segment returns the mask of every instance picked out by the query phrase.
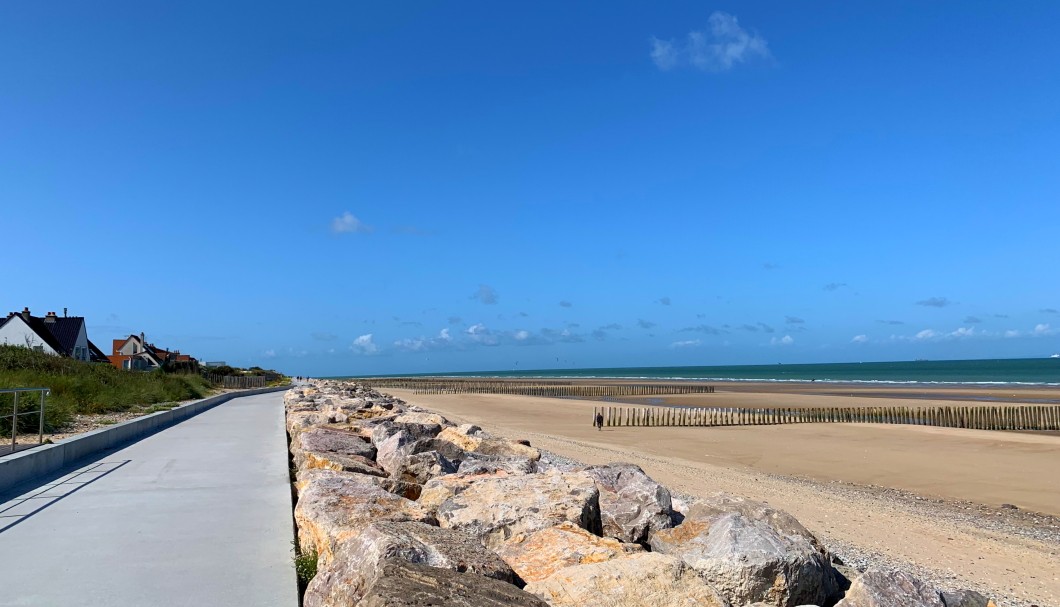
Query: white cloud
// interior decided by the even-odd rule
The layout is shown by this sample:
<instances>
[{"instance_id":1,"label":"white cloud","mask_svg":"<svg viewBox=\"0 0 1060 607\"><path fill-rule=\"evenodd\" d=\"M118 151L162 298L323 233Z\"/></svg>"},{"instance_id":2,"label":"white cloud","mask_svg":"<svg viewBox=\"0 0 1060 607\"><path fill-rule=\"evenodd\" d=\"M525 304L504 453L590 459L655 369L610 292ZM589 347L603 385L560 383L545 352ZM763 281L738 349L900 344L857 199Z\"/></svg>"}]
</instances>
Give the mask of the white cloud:
<instances>
[{"instance_id":1,"label":"white cloud","mask_svg":"<svg viewBox=\"0 0 1060 607\"><path fill-rule=\"evenodd\" d=\"M358 337L354 340L350 347L351 350L357 353L364 354L374 354L379 350L373 339L373 334L369 333Z\"/></svg>"},{"instance_id":2,"label":"white cloud","mask_svg":"<svg viewBox=\"0 0 1060 607\"><path fill-rule=\"evenodd\" d=\"M466 330L466 333L472 341L484 345L497 345L498 341L496 337L492 333L483 323L478 323L473 325Z\"/></svg>"},{"instance_id":3,"label":"white cloud","mask_svg":"<svg viewBox=\"0 0 1060 607\"><path fill-rule=\"evenodd\" d=\"M730 70L736 65L756 59L768 59L772 57L766 40L756 33L751 33L740 26L736 17L725 12L717 11L710 16L708 31L692 31L687 36L687 41L683 44L672 41L652 38L650 56L659 69L668 70L683 64L687 64L704 71L719 72Z\"/></svg>"},{"instance_id":4,"label":"white cloud","mask_svg":"<svg viewBox=\"0 0 1060 607\"><path fill-rule=\"evenodd\" d=\"M786 335L779 339L775 337L771 339L770 344L776 346L788 346L793 344L795 340L790 335Z\"/></svg>"},{"instance_id":5,"label":"white cloud","mask_svg":"<svg viewBox=\"0 0 1060 607\"><path fill-rule=\"evenodd\" d=\"M935 338L939 336L939 334L937 331L930 329L926 329L919 332L915 335L914 339L919 340L926 340Z\"/></svg>"},{"instance_id":6,"label":"white cloud","mask_svg":"<svg viewBox=\"0 0 1060 607\"><path fill-rule=\"evenodd\" d=\"M695 340L689 340L673 342L670 346L672 348L678 348L695 347L701 345L701 340L697 339Z\"/></svg>"},{"instance_id":7,"label":"white cloud","mask_svg":"<svg viewBox=\"0 0 1060 607\"><path fill-rule=\"evenodd\" d=\"M336 234L355 233L367 233L372 231L372 228L362 222L348 211L331 220L331 231Z\"/></svg>"},{"instance_id":8,"label":"white cloud","mask_svg":"<svg viewBox=\"0 0 1060 607\"><path fill-rule=\"evenodd\" d=\"M959 338L971 337L976 334L974 328L960 327L949 334L950 337Z\"/></svg>"},{"instance_id":9,"label":"white cloud","mask_svg":"<svg viewBox=\"0 0 1060 607\"><path fill-rule=\"evenodd\" d=\"M529 338L530 335L528 331L524 330L520 330L516 332L513 336L515 340L519 341L523 341Z\"/></svg>"},{"instance_id":10,"label":"white cloud","mask_svg":"<svg viewBox=\"0 0 1060 607\"><path fill-rule=\"evenodd\" d=\"M421 337L400 339L394 342L394 346L400 350L413 351L440 350L449 347L453 344L453 339L448 328L442 328L436 337L432 338Z\"/></svg>"},{"instance_id":11,"label":"white cloud","mask_svg":"<svg viewBox=\"0 0 1060 607\"><path fill-rule=\"evenodd\" d=\"M852 338L851 343L867 343L868 341L867 335L861 334L862 335L857 335Z\"/></svg>"},{"instance_id":12,"label":"white cloud","mask_svg":"<svg viewBox=\"0 0 1060 607\"><path fill-rule=\"evenodd\" d=\"M1008 330L1004 332L1004 337L1009 338L1015 338L1020 336L1021 335L1020 331L1016 330Z\"/></svg>"},{"instance_id":13,"label":"white cloud","mask_svg":"<svg viewBox=\"0 0 1060 607\"><path fill-rule=\"evenodd\" d=\"M277 356L275 350L273 349L268 349L263 352L263 357L268 358L274 358Z\"/></svg>"},{"instance_id":14,"label":"white cloud","mask_svg":"<svg viewBox=\"0 0 1060 607\"><path fill-rule=\"evenodd\" d=\"M680 53L675 47L672 41L662 40L652 37L652 48L650 55L653 61L660 70L668 70L676 66L679 61Z\"/></svg>"}]
</instances>

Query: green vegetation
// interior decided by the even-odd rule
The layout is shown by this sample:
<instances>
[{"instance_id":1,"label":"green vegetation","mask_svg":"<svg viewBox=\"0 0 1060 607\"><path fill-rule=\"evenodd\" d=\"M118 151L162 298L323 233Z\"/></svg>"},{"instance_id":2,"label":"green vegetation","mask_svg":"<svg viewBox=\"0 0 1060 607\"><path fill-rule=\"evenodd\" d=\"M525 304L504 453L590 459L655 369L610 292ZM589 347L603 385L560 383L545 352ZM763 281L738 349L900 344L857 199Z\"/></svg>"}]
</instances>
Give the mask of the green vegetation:
<instances>
[{"instance_id":1,"label":"green vegetation","mask_svg":"<svg viewBox=\"0 0 1060 607\"><path fill-rule=\"evenodd\" d=\"M78 413L103 413L127 411L147 405L202 398L211 393L212 385L199 374L178 374L159 371L144 372L119 370L108 364L84 362L50 355L17 346L0 345L0 388L21 387L50 387L51 392L46 401L45 428L49 431L60 429ZM20 421L20 430L36 430L37 416L24 416ZM0 395L0 410L10 413L11 395Z\"/></svg>"},{"instance_id":2,"label":"green vegetation","mask_svg":"<svg viewBox=\"0 0 1060 607\"><path fill-rule=\"evenodd\" d=\"M295 550L294 563L296 572L301 588L305 588L308 584L315 576L317 572L318 562L318 552L314 549L305 553L295 541Z\"/></svg>"}]
</instances>

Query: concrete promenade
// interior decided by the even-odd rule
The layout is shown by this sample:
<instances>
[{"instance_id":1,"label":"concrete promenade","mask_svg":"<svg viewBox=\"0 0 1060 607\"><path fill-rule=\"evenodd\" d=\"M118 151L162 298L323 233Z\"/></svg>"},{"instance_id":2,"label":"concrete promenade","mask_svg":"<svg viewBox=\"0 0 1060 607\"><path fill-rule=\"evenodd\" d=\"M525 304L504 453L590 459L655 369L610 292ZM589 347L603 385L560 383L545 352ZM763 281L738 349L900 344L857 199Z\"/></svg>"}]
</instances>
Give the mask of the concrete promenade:
<instances>
[{"instance_id":1,"label":"concrete promenade","mask_svg":"<svg viewBox=\"0 0 1060 607\"><path fill-rule=\"evenodd\" d=\"M0 605L159 606L204 606L209 605L298 607L297 587L293 564L291 497L281 392L236 398L122 449L108 452L41 486L18 489L0 502Z\"/></svg>"}]
</instances>

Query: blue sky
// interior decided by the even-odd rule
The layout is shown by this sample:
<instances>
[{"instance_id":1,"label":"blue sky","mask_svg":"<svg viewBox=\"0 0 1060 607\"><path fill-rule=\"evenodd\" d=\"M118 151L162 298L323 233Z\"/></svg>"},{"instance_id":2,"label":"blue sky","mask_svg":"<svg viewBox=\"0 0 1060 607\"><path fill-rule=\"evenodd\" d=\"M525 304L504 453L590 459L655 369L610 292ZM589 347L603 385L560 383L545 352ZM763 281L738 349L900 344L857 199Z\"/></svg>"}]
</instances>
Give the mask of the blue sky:
<instances>
[{"instance_id":1,"label":"blue sky","mask_svg":"<svg viewBox=\"0 0 1060 607\"><path fill-rule=\"evenodd\" d=\"M7 263L0 307L84 314L97 344L133 331L204 358L319 375L588 366L635 366L1041 356L1060 350L1060 111L1060 5L1053 3L819 3L811 10L793 3L482 3L68 2L5 2L0 8L0 202Z\"/></svg>"}]
</instances>

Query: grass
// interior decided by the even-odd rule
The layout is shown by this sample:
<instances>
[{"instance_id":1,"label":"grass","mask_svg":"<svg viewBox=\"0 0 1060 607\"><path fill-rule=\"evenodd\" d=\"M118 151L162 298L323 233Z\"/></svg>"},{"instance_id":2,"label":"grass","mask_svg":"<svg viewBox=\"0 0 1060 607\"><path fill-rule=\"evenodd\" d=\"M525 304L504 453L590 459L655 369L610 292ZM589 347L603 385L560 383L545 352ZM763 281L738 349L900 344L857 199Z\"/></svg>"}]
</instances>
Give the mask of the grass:
<instances>
[{"instance_id":1,"label":"grass","mask_svg":"<svg viewBox=\"0 0 1060 607\"><path fill-rule=\"evenodd\" d=\"M318 562L318 552L314 549L305 553L296 541L294 542L295 550L294 563L297 576L300 586L304 589L315 576L317 572Z\"/></svg>"},{"instance_id":2,"label":"grass","mask_svg":"<svg viewBox=\"0 0 1060 607\"><path fill-rule=\"evenodd\" d=\"M45 387L51 390L45 404L45 428L49 431L61 429L77 414L86 414L120 412L137 409L144 405L167 404L158 407L171 408L172 402L201 398L210 394L213 386L198 374L173 374L156 371L145 372L120 370L108 364L84 362L42 353L18 346L0 345L0 388L19 387ZM12 406L12 396L0 394L0 410L8 414ZM38 423L36 416L23 416L20 421L20 428L34 426ZM10 428L10 423L5 420L6 428L0 426L0 431Z\"/></svg>"}]
</instances>

